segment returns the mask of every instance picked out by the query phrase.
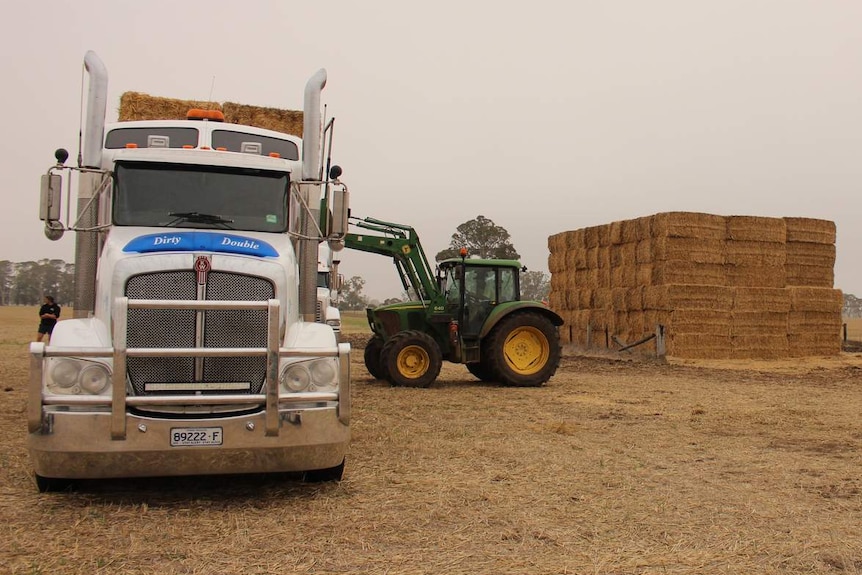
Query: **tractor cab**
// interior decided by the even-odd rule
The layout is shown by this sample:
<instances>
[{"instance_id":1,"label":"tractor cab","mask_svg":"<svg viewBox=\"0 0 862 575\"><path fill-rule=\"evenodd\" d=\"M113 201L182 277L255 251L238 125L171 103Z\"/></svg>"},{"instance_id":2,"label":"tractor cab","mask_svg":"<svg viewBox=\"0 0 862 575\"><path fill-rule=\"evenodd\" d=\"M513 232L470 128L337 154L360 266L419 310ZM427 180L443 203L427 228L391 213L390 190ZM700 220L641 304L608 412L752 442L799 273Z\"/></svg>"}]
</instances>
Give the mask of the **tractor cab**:
<instances>
[{"instance_id":1,"label":"tractor cab","mask_svg":"<svg viewBox=\"0 0 862 575\"><path fill-rule=\"evenodd\" d=\"M457 259L453 258L439 263L439 276L442 290L446 298L445 309L447 314L458 321L461 336L467 339L478 338L486 321L498 305L520 301L519 277L520 263L512 260Z\"/></svg>"}]
</instances>

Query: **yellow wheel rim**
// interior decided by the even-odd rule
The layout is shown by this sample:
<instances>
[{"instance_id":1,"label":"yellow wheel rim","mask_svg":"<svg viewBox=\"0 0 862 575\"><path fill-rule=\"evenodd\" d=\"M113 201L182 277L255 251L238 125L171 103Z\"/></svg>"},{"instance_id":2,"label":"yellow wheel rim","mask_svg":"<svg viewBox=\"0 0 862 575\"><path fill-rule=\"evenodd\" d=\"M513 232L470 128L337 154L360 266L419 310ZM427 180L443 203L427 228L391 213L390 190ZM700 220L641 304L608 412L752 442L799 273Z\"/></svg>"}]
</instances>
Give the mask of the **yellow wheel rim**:
<instances>
[{"instance_id":1,"label":"yellow wheel rim","mask_svg":"<svg viewBox=\"0 0 862 575\"><path fill-rule=\"evenodd\" d=\"M550 354L550 345L545 335L539 329L529 326L515 328L508 336L503 345L503 354L508 367L520 375L531 375L537 373L547 364Z\"/></svg>"},{"instance_id":2,"label":"yellow wheel rim","mask_svg":"<svg viewBox=\"0 0 862 575\"><path fill-rule=\"evenodd\" d=\"M401 350L397 355L396 364L399 373L404 377L410 379L416 379L424 375L428 370L430 366L430 358L428 353L423 347L416 345L410 345Z\"/></svg>"}]
</instances>

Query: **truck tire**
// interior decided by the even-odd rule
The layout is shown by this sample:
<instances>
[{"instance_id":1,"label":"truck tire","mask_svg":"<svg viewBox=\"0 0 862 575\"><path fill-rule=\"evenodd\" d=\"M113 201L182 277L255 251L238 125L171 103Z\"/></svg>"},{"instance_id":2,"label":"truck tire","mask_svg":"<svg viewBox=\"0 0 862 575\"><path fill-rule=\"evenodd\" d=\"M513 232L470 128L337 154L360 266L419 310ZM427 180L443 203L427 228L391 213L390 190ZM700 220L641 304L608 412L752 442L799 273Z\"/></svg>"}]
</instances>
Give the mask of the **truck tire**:
<instances>
[{"instance_id":1,"label":"truck tire","mask_svg":"<svg viewBox=\"0 0 862 575\"><path fill-rule=\"evenodd\" d=\"M345 459L340 464L334 467L323 469L306 471L303 475L303 481L307 483L320 483L330 481L341 481L343 475L345 464Z\"/></svg>"},{"instance_id":2,"label":"truck tire","mask_svg":"<svg viewBox=\"0 0 862 575\"><path fill-rule=\"evenodd\" d=\"M364 359L365 365L370 375L376 379L380 380L385 379L385 371L381 363L381 354L384 343L382 338L375 335L367 343L364 352Z\"/></svg>"},{"instance_id":3,"label":"truck tire","mask_svg":"<svg viewBox=\"0 0 862 575\"><path fill-rule=\"evenodd\" d=\"M398 386L427 388L434 382L439 374L442 364L442 355L438 345L431 336L419 331L410 330L397 333L386 342L381 353L381 361L388 379L392 385Z\"/></svg>"},{"instance_id":4,"label":"truck tire","mask_svg":"<svg viewBox=\"0 0 862 575\"><path fill-rule=\"evenodd\" d=\"M555 373L560 361L561 351L557 329L550 320L542 314L527 311L514 313L502 319L487 337L482 348L487 352L484 359L497 380L507 385L525 387L538 387L547 382Z\"/></svg>"},{"instance_id":5,"label":"truck tire","mask_svg":"<svg viewBox=\"0 0 862 575\"><path fill-rule=\"evenodd\" d=\"M66 491L70 491L74 488L75 484L73 480L64 478L47 478L34 473L37 488L40 493L44 493Z\"/></svg>"}]
</instances>

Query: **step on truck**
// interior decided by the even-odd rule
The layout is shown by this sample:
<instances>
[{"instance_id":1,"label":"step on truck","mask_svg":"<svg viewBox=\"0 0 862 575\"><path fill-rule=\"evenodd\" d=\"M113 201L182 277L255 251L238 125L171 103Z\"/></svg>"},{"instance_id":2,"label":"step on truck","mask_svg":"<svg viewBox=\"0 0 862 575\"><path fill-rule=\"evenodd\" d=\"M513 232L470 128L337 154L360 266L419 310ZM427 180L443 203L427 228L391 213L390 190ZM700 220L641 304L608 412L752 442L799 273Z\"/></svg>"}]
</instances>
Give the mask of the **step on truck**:
<instances>
[{"instance_id":1,"label":"step on truck","mask_svg":"<svg viewBox=\"0 0 862 575\"><path fill-rule=\"evenodd\" d=\"M39 490L57 489L75 479L287 472L302 472L308 480L341 479L350 437L350 349L316 313L319 245L341 239L347 230L348 191L336 175L323 174L321 157L325 138L320 100L327 73L321 69L309 79L304 92L303 138L276 131L224 122L219 110L191 110L187 119L134 121L106 125L107 70L97 55L88 51L84 61L89 80L83 144L76 165L67 165L68 152L58 149L55 163L42 178L40 215L50 240L74 230L76 279L74 319L58 322L49 344L32 343L28 406L28 447ZM77 195L77 217L71 219L70 203ZM77 175L77 194L70 193L73 176Z\"/></svg>"}]
</instances>

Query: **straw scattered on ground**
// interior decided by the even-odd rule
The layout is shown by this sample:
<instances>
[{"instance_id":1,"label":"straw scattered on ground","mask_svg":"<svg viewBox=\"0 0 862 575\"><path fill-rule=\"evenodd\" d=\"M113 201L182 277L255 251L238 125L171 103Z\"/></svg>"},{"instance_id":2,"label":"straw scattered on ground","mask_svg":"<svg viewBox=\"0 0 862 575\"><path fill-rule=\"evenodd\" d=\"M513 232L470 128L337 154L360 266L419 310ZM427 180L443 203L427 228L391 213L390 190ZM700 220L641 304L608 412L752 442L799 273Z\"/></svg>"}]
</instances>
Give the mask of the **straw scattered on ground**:
<instances>
[{"instance_id":1,"label":"straw scattered on ground","mask_svg":"<svg viewBox=\"0 0 862 575\"><path fill-rule=\"evenodd\" d=\"M479 383L461 366L445 365L439 381L430 389L392 388L366 374L359 349L354 355L353 441L344 480L340 484L304 485L294 476L193 478L88 482L74 493L38 494L31 478L25 443L26 346L35 328L36 308L1 308L0 372L5 390L0 395L0 560L4 572L93 574L208 573L236 574L305 573L551 574L564 573L638 574L667 573L841 574L862 572L862 479L859 472L862 461L862 354L779 362L679 362L668 364L619 356L565 357L557 375L542 389L519 389Z\"/></svg>"}]
</instances>

